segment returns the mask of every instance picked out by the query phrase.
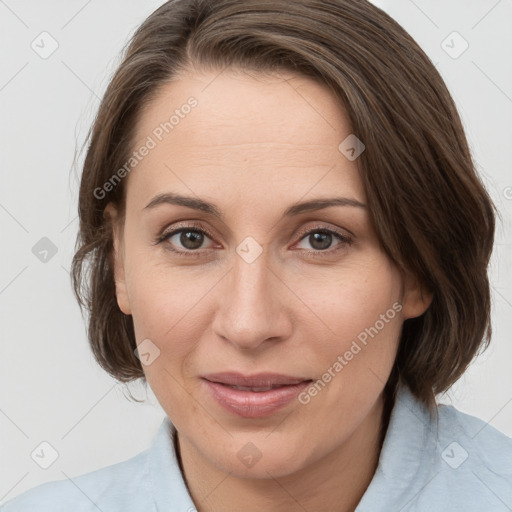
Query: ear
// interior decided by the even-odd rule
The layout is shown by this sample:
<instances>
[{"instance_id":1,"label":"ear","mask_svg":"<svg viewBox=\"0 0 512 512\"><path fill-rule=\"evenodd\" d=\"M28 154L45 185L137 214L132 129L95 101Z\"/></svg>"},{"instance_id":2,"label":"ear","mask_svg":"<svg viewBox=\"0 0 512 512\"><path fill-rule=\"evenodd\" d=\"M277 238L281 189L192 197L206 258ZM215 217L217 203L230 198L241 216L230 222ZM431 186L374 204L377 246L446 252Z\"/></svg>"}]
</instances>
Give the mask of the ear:
<instances>
[{"instance_id":1,"label":"ear","mask_svg":"<svg viewBox=\"0 0 512 512\"><path fill-rule=\"evenodd\" d=\"M104 210L103 215L112 228L113 251L110 258L113 267L116 292L116 299L119 307L122 312L127 315L131 315L131 310L129 302L125 278L124 259L124 241L123 236L124 222L120 218L119 213L116 207L113 203L108 203Z\"/></svg>"},{"instance_id":2,"label":"ear","mask_svg":"<svg viewBox=\"0 0 512 512\"><path fill-rule=\"evenodd\" d=\"M426 289L426 287L421 284L418 278L408 271L404 275L403 295L402 304L403 307L402 312L404 320L410 318L419 317L427 310L431 303L433 298L433 292Z\"/></svg>"}]
</instances>

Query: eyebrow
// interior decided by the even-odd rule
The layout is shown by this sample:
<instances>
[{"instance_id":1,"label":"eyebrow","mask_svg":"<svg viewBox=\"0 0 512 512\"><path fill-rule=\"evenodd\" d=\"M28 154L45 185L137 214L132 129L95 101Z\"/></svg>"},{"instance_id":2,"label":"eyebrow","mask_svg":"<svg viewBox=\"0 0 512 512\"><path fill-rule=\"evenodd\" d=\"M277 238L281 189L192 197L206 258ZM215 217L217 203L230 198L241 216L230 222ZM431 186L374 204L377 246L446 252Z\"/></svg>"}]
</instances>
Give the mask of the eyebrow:
<instances>
[{"instance_id":1,"label":"eyebrow","mask_svg":"<svg viewBox=\"0 0 512 512\"><path fill-rule=\"evenodd\" d=\"M149 210L163 204L178 205L201 211L224 220L224 217L220 209L214 204L201 199L172 193L163 193L156 196L145 206L143 210ZM346 206L362 208L366 208L366 205L355 199L342 197L334 197L332 198L321 198L293 204L284 211L283 217L291 217L306 212L319 210L334 206Z\"/></svg>"}]
</instances>

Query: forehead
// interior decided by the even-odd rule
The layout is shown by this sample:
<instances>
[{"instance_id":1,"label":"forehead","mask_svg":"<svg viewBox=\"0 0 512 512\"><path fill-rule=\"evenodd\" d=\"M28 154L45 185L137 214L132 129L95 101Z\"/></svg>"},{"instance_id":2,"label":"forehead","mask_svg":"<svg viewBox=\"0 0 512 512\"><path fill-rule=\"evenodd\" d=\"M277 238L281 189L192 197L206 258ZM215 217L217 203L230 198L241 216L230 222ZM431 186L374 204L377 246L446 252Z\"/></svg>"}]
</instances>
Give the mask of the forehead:
<instances>
[{"instance_id":1,"label":"forehead","mask_svg":"<svg viewBox=\"0 0 512 512\"><path fill-rule=\"evenodd\" d=\"M245 193L250 201L268 200L271 196L278 201L288 197L299 198L314 188L317 195L332 195L333 189L347 193L363 202L365 197L356 162L348 160L337 147L351 132L350 122L342 106L325 86L307 78L287 74L277 75L246 74L240 71L188 73L161 87L157 94L142 112L136 128L135 150L151 140L152 148L130 174L128 195L140 198L178 187L182 190L214 198L222 193L229 198L230 192Z\"/></svg>"}]
</instances>

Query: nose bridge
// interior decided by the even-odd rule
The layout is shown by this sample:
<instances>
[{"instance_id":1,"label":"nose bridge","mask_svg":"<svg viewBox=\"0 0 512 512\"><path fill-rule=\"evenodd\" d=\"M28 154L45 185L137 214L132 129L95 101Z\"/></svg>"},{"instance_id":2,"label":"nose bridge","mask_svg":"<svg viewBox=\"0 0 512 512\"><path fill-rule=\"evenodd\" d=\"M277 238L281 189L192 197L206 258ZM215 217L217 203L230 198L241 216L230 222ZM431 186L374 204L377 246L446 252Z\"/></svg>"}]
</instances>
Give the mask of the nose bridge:
<instances>
[{"instance_id":1,"label":"nose bridge","mask_svg":"<svg viewBox=\"0 0 512 512\"><path fill-rule=\"evenodd\" d=\"M219 307L216 314L215 329L216 333L241 348L253 348L270 338L282 337L286 334L285 329L288 324L284 319L279 297L280 293L278 280L270 269L266 253L262 252L255 257L255 247L246 246L242 243L238 248L234 258L232 271L227 274Z\"/></svg>"}]
</instances>

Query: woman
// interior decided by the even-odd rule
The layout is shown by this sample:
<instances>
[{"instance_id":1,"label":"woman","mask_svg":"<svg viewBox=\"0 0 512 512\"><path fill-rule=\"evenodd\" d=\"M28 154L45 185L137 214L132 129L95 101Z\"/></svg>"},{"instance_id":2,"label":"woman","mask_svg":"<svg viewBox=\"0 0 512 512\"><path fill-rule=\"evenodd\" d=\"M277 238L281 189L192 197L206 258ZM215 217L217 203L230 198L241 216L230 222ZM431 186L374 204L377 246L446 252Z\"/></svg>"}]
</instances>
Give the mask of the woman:
<instances>
[{"instance_id":1,"label":"woman","mask_svg":"<svg viewBox=\"0 0 512 512\"><path fill-rule=\"evenodd\" d=\"M488 264L494 240L495 209L474 168L459 116L443 81L425 54L404 30L381 10L363 0L215 0L171 0L160 7L139 28L106 92L92 129L81 182L79 245L72 264L77 299L89 311L89 340L98 363L123 383L140 378L148 382L167 415L150 449L130 459L74 479L44 484L5 504L2 511L54 510L292 511L511 510L512 440L483 421L436 402L436 395L451 387L491 336Z\"/></svg>"}]
</instances>

